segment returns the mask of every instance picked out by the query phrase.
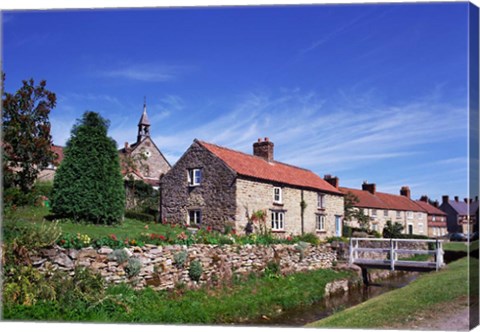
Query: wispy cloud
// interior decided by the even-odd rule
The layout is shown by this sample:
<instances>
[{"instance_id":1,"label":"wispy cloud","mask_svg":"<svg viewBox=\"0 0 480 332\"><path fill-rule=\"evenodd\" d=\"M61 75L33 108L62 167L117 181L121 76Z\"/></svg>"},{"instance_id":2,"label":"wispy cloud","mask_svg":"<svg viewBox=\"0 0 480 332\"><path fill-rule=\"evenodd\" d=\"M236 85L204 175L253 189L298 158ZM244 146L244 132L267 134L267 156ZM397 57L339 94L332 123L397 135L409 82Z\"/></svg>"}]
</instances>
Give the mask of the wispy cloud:
<instances>
[{"instance_id":1,"label":"wispy cloud","mask_svg":"<svg viewBox=\"0 0 480 332\"><path fill-rule=\"evenodd\" d=\"M171 81L177 79L182 75L192 69L192 66L172 65L150 63L146 64L137 64L123 65L110 69L99 72L101 76L113 78L119 78L138 81L149 82L162 82Z\"/></svg>"}]
</instances>

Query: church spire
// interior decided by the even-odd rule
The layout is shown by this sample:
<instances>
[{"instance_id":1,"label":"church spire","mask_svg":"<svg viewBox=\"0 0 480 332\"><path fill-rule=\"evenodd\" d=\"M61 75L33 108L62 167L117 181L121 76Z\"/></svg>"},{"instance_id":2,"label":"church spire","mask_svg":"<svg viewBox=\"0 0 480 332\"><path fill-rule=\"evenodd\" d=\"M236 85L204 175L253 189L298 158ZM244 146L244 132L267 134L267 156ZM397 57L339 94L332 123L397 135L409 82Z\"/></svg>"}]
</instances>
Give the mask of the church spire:
<instances>
[{"instance_id":1,"label":"church spire","mask_svg":"<svg viewBox=\"0 0 480 332\"><path fill-rule=\"evenodd\" d=\"M144 102L143 111L142 115L138 124L138 129L137 142L141 141L145 138L150 136L150 129L149 131L150 123L147 115L146 104L146 97L144 97Z\"/></svg>"}]
</instances>

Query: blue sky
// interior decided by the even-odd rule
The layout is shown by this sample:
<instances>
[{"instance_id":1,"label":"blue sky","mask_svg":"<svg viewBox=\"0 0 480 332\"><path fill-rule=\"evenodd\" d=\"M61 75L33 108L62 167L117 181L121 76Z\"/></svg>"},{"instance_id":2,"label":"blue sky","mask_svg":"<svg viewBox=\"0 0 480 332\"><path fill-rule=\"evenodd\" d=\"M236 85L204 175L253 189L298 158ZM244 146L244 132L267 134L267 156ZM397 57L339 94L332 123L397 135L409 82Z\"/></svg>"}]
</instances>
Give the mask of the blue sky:
<instances>
[{"instance_id":1,"label":"blue sky","mask_svg":"<svg viewBox=\"0 0 480 332\"><path fill-rule=\"evenodd\" d=\"M134 142L145 95L150 119L152 137L172 165L196 138L249 153L258 137L269 137L275 144L275 156L277 160L308 168L320 175L329 174L339 176L341 186L359 188L364 180L377 184L377 190L398 194L401 185L409 185L415 199L425 194L440 201L443 194L465 197L467 192L467 139L468 3L403 4L346 4L340 5L184 8L32 11L3 11L3 64L7 77L5 90L12 92L20 87L22 78L46 79L48 88L57 94L58 104L51 114L54 143L64 145L72 126L86 109L98 112L111 121L110 134L121 147L125 141Z\"/></svg>"}]
</instances>

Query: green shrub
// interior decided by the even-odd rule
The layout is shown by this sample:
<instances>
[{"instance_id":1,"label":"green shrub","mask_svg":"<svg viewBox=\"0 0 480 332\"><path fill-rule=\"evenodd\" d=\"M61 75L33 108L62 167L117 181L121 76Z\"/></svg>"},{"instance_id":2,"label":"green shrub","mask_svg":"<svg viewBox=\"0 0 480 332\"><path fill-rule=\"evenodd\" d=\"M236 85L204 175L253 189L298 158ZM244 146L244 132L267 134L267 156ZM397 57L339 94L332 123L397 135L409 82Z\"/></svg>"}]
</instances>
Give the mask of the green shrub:
<instances>
[{"instance_id":1,"label":"green shrub","mask_svg":"<svg viewBox=\"0 0 480 332\"><path fill-rule=\"evenodd\" d=\"M315 245L319 244L320 241L318 237L313 233L305 233L307 234L300 235L296 237L295 238L296 241L305 242Z\"/></svg>"},{"instance_id":2,"label":"green shrub","mask_svg":"<svg viewBox=\"0 0 480 332\"><path fill-rule=\"evenodd\" d=\"M78 120L71 131L71 135L64 150L64 158L57 170L55 175L52 193L52 212L62 218L70 218L77 221L85 221L90 223L111 225L121 222L124 216L125 202L125 191L120 166L119 157L115 141L107 136L109 121L101 117L98 113L88 111L83 114L82 119Z\"/></svg>"},{"instance_id":3,"label":"green shrub","mask_svg":"<svg viewBox=\"0 0 480 332\"><path fill-rule=\"evenodd\" d=\"M134 219L147 222L151 222L155 221L155 216L153 215L148 214L134 211L132 210L127 210L125 213L125 217L127 218Z\"/></svg>"},{"instance_id":4,"label":"green shrub","mask_svg":"<svg viewBox=\"0 0 480 332\"><path fill-rule=\"evenodd\" d=\"M33 250L49 247L57 242L61 235L61 228L58 224L58 222L42 222L38 224L31 226L21 225L17 223L15 227L17 236L14 240L19 246L23 246L28 249Z\"/></svg>"},{"instance_id":5,"label":"green shrub","mask_svg":"<svg viewBox=\"0 0 480 332\"><path fill-rule=\"evenodd\" d=\"M198 260L194 260L196 261L192 261L189 268L189 276L191 280L196 281L198 282L200 279L203 272L203 268L202 263Z\"/></svg>"},{"instance_id":6,"label":"green shrub","mask_svg":"<svg viewBox=\"0 0 480 332\"><path fill-rule=\"evenodd\" d=\"M174 255L174 264L179 268L183 268L186 262L188 256L188 252L186 251L180 251Z\"/></svg>"},{"instance_id":7,"label":"green shrub","mask_svg":"<svg viewBox=\"0 0 480 332\"><path fill-rule=\"evenodd\" d=\"M266 267L265 268L264 272L264 276L268 278L277 278L280 276L281 270L280 265L277 261L273 260L268 262Z\"/></svg>"},{"instance_id":8,"label":"green shrub","mask_svg":"<svg viewBox=\"0 0 480 332\"><path fill-rule=\"evenodd\" d=\"M128 277L130 278L135 276L139 274L142 267L142 263L141 262L138 258L132 257L130 257L125 268L125 271Z\"/></svg>"},{"instance_id":9,"label":"green shrub","mask_svg":"<svg viewBox=\"0 0 480 332\"><path fill-rule=\"evenodd\" d=\"M124 249L117 249L112 252L108 257L109 259L114 260L118 263L121 264L125 262L129 259L129 256L127 250L123 248Z\"/></svg>"}]
</instances>

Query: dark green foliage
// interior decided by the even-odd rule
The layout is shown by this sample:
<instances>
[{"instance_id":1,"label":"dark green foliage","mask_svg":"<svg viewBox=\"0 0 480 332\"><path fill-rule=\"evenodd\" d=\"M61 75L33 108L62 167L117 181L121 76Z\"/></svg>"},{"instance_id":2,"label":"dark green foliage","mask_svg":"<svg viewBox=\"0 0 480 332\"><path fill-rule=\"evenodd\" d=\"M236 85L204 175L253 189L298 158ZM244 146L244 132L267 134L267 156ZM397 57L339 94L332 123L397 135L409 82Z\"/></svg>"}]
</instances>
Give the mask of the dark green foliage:
<instances>
[{"instance_id":1,"label":"dark green foliage","mask_svg":"<svg viewBox=\"0 0 480 332\"><path fill-rule=\"evenodd\" d=\"M320 240L319 239L315 234L311 233L305 233L305 234L297 236L294 237L294 241L297 242L305 242L316 245L319 244Z\"/></svg>"},{"instance_id":2,"label":"dark green foliage","mask_svg":"<svg viewBox=\"0 0 480 332\"><path fill-rule=\"evenodd\" d=\"M132 210L138 212L152 215L154 218L154 220L157 220L159 212L158 213L159 199L159 191L154 189L151 185L139 180L125 180L125 186L127 198L127 207Z\"/></svg>"},{"instance_id":3,"label":"dark green foliage","mask_svg":"<svg viewBox=\"0 0 480 332\"><path fill-rule=\"evenodd\" d=\"M64 159L55 176L52 195L52 212L62 218L70 218L77 221L85 221L97 224L113 224L121 222L123 217L125 201L125 194L120 169L119 158L115 141L107 136L108 122L97 113L87 111L72 129L71 136L64 150Z\"/></svg>"},{"instance_id":4,"label":"dark green foliage","mask_svg":"<svg viewBox=\"0 0 480 332\"><path fill-rule=\"evenodd\" d=\"M125 217L128 218L134 219L147 222L153 222L155 217L152 215L144 213L134 211L130 210L127 210L125 213Z\"/></svg>"},{"instance_id":5,"label":"dark green foliage","mask_svg":"<svg viewBox=\"0 0 480 332\"><path fill-rule=\"evenodd\" d=\"M404 228L401 224L397 222L393 223L392 222L391 220L388 220L383 230L383 237L386 238L398 238L402 237L402 232Z\"/></svg>"},{"instance_id":6,"label":"dark green foliage","mask_svg":"<svg viewBox=\"0 0 480 332\"><path fill-rule=\"evenodd\" d=\"M37 182L29 192L23 192L20 188L16 187L5 188L3 194L4 204L7 206L13 206L40 205L43 200L51 197L52 183L48 182Z\"/></svg>"},{"instance_id":7,"label":"dark green foliage","mask_svg":"<svg viewBox=\"0 0 480 332\"><path fill-rule=\"evenodd\" d=\"M56 105L56 95L46 89L46 81L42 80L39 84L35 86L34 79L22 81L23 85L15 94L4 92L2 99L2 112L3 148L2 161L4 188L9 188L17 186L25 193L29 192L41 169L54 161L56 155L51 151L52 139L50 133L51 126L49 119L49 113ZM5 73L1 80L5 81ZM13 171L14 167L19 171Z\"/></svg>"}]
</instances>

